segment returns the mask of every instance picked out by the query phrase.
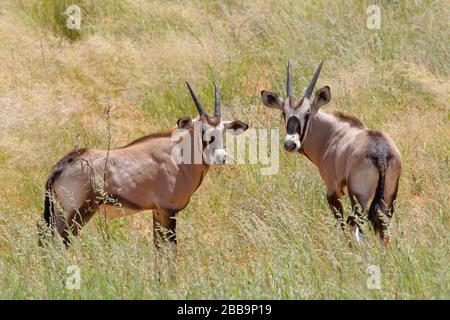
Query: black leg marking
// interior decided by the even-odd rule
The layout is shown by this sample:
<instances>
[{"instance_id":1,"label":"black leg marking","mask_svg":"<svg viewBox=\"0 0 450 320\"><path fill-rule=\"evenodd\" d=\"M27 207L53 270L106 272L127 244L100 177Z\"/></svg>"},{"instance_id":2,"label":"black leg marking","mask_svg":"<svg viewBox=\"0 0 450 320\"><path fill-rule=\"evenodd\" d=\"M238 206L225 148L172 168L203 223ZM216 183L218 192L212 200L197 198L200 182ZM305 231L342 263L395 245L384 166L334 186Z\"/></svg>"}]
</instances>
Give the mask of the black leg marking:
<instances>
[{"instance_id":1,"label":"black leg marking","mask_svg":"<svg viewBox=\"0 0 450 320\"><path fill-rule=\"evenodd\" d=\"M343 231L345 228L345 226L343 214L343 207L342 203L336 193L335 193L331 195L327 195L327 199L330 207L335 217L338 221L339 222L342 229Z\"/></svg>"},{"instance_id":2,"label":"black leg marking","mask_svg":"<svg viewBox=\"0 0 450 320\"><path fill-rule=\"evenodd\" d=\"M353 215L348 217L347 220L347 224L348 224L352 226L357 225L361 234L363 233L363 228L365 221L365 214L364 216L365 209L358 199L357 195L353 194L349 194L350 199L351 201L352 211Z\"/></svg>"},{"instance_id":3,"label":"black leg marking","mask_svg":"<svg viewBox=\"0 0 450 320\"><path fill-rule=\"evenodd\" d=\"M162 244L166 243L173 244L176 248L177 243L176 234L176 215L177 211L169 210L164 210L160 209L153 212L153 223L154 243L156 248L160 249Z\"/></svg>"}]
</instances>

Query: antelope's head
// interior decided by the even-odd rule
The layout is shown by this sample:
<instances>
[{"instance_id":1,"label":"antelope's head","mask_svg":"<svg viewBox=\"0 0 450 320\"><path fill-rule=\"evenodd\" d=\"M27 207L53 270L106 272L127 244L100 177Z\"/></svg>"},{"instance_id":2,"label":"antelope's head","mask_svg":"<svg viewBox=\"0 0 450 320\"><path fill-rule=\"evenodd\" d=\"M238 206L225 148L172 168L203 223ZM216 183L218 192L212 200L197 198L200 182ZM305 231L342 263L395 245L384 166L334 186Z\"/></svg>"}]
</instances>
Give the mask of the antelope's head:
<instances>
[{"instance_id":1,"label":"antelope's head","mask_svg":"<svg viewBox=\"0 0 450 320\"><path fill-rule=\"evenodd\" d=\"M289 152L300 151L303 143L306 137L310 121L318 111L320 107L329 103L331 98L330 88L326 86L316 91L314 98L311 102L311 97L322 67L324 61L322 60L317 69L309 85L306 90L304 95L300 100L296 100L293 95L291 68L291 63L289 59L287 69L287 96L284 100L276 93L262 90L261 94L263 103L266 107L279 109L282 110L286 128L286 135L284 145L285 149Z\"/></svg>"},{"instance_id":2,"label":"antelope's head","mask_svg":"<svg viewBox=\"0 0 450 320\"><path fill-rule=\"evenodd\" d=\"M209 116L204 109L197 96L190 84L186 82L188 88L193 100L199 115L195 120L189 117L180 118L177 123L179 129L192 129L201 131L201 135L203 144L203 158L206 163L211 164L225 164L227 159L227 154L223 146L223 137L226 132L237 135L248 129L248 125L240 120L226 121L222 120L221 113L220 92L216 83L214 83L215 107L213 116Z\"/></svg>"}]
</instances>

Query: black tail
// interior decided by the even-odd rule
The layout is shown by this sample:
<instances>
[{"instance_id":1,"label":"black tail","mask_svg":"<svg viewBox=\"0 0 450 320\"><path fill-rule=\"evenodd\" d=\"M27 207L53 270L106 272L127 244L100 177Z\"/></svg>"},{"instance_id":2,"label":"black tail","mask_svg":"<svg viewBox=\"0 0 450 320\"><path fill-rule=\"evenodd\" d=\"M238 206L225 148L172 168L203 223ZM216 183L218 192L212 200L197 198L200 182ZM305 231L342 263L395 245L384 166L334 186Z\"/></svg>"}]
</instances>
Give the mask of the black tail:
<instances>
[{"instance_id":1,"label":"black tail","mask_svg":"<svg viewBox=\"0 0 450 320\"><path fill-rule=\"evenodd\" d=\"M386 210L386 205L383 198L385 182L385 177L387 166L387 158L381 155L374 156L372 159L377 167L379 172L379 177L377 186L374 197L370 206L369 213L369 219L371 222L374 229L375 233L381 234L382 228L382 221L379 217L378 210L385 214Z\"/></svg>"},{"instance_id":2,"label":"black tail","mask_svg":"<svg viewBox=\"0 0 450 320\"><path fill-rule=\"evenodd\" d=\"M51 187L52 185L49 179L46 184L45 192L44 207L44 212L43 216L45 223L49 229L53 231L54 222L53 215L53 203L51 199ZM49 232L43 226L43 222L38 220L37 225L38 237L38 242L39 246L44 247L45 243L46 236Z\"/></svg>"},{"instance_id":3,"label":"black tail","mask_svg":"<svg viewBox=\"0 0 450 320\"><path fill-rule=\"evenodd\" d=\"M50 198L51 194L51 188L52 186L48 183L47 182L44 204L44 212L43 216L45 221L47 225L50 229L53 229L53 203Z\"/></svg>"}]
</instances>

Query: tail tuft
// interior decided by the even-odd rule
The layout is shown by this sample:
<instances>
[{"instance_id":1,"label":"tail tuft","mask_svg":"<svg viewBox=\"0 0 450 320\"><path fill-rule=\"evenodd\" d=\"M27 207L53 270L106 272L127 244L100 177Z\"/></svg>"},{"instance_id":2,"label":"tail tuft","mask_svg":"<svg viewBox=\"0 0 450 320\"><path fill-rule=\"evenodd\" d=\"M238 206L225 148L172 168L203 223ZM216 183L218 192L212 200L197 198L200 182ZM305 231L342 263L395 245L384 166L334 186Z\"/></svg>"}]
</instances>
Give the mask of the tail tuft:
<instances>
[{"instance_id":1,"label":"tail tuft","mask_svg":"<svg viewBox=\"0 0 450 320\"><path fill-rule=\"evenodd\" d=\"M47 231L44 226L44 222L41 220L37 222L38 238L38 243L40 247L45 247L45 239L49 229L52 233L54 228L53 207L53 203L50 198L51 196L52 184L50 180L47 180L45 191L46 190L44 202L44 211L43 216L45 223L48 226Z\"/></svg>"},{"instance_id":2,"label":"tail tuft","mask_svg":"<svg viewBox=\"0 0 450 320\"><path fill-rule=\"evenodd\" d=\"M44 203L44 212L43 216L46 223L49 228L51 229L53 228L52 209L52 204L50 199L50 195L51 189L47 189L46 191Z\"/></svg>"},{"instance_id":3,"label":"tail tuft","mask_svg":"<svg viewBox=\"0 0 450 320\"><path fill-rule=\"evenodd\" d=\"M380 219L379 212L385 213L387 209L383 198L385 181L385 175L387 167L387 159L381 155L374 156L372 159L377 167L379 172L379 177L377 186L374 197L370 206L369 211L369 219L371 222L375 232L376 233L381 235L382 229L382 219Z\"/></svg>"}]
</instances>

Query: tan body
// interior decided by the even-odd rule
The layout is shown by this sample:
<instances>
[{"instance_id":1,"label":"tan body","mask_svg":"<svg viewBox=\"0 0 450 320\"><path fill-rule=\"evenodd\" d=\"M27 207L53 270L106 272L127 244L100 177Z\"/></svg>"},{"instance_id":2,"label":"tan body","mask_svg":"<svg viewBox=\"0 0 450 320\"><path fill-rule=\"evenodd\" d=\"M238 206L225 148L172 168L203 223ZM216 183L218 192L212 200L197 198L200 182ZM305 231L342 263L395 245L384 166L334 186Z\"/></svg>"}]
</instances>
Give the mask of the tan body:
<instances>
[{"instance_id":1,"label":"tan body","mask_svg":"<svg viewBox=\"0 0 450 320\"><path fill-rule=\"evenodd\" d=\"M393 202L397 196L398 182L402 168L401 155L391 138L385 133L368 130L364 125L357 120L339 113L329 114L319 111L311 120L308 130L315 133L308 132L303 143L303 153L318 167L320 174L326 185L328 200L338 219L343 223L342 206L339 200L347 193L352 200L352 204L356 200L360 210L364 212L369 201L373 199L379 180L379 169L372 159L377 155L377 147L378 143L384 143L388 153L384 183L383 200L388 208L393 208ZM393 213L386 213L389 220ZM357 208L353 208L357 214Z\"/></svg>"},{"instance_id":2,"label":"tan body","mask_svg":"<svg viewBox=\"0 0 450 320\"><path fill-rule=\"evenodd\" d=\"M138 207L137 211L163 209L177 211L182 210L188 203L190 198L200 184L209 167L204 164L175 164L171 158L171 151L176 144L169 136L152 138L147 141L121 149L111 150L108 155L106 150L88 150L81 158L88 162L92 163L98 181L102 183L106 156L108 160L106 168L106 182L105 192ZM134 206L127 208L132 210Z\"/></svg>"},{"instance_id":3,"label":"tan body","mask_svg":"<svg viewBox=\"0 0 450 320\"><path fill-rule=\"evenodd\" d=\"M105 210L106 216L110 219L140 212L146 210L153 210L154 224L155 229L161 227L175 233L175 217L176 213L186 207L191 197L201 183L208 170L209 166L205 164L175 164L171 157L172 148L178 143L171 140L171 131L165 133L148 136L122 148L107 151L94 149L84 150L72 154L70 162L65 163L63 170L54 181L50 192L56 205L53 207L56 230L67 242L69 230L76 236L79 232L80 227L87 223L99 207ZM193 134L191 129L184 134ZM156 238L158 230L154 230ZM59 170L57 165L54 170Z\"/></svg>"},{"instance_id":4,"label":"tan body","mask_svg":"<svg viewBox=\"0 0 450 320\"><path fill-rule=\"evenodd\" d=\"M318 167L327 189L327 199L334 214L344 230L343 206L340 200L345 194L349 195L354 215L346 219L355 237L359 242L365 217L365 212L368 202L372 199L368 214L374 230L386 246L389 239L389 225L393 212L393 204L397 194L398 183L402 168L402 163L399 151L390 137L383 132L368 130L358 119L336 112L332 114L324 113L318 110L331 101L331 91L329 87L325 86L315 92L314 99L312 95L324 62L322 59L303 97L297 101L293 96L291 65L289 60L287 70L287 98L283 99L276 93L263 90L261 96L263 102L266 107L282 110L286 126L286 135L284 145L286 151L303 153Z\"/></svg>"},{"instance_id":5,"label":"tan body","mask_svg":"<svg viewBox=\"0 0 450 320\"><path fill-rule=\"evenodd\" d=\"M112 150L85 149L73 151L61 159L54 167L46 184L44 219L51 230L56 230L68 245L70 234L78 235L80 228L89 221L100 207L108 219L117 218L147 210L153 210L153 225L155 244L158 248L162 240L169 243L172 249L176 249L176 214L187 206L191 197L200 185L211 164L226 164L226 153L223 147L222 138L226 129L238 134L248 129L248 125L238 120L230 121L222 121L220 111L220 97L218 85L214 83L215 103L215 111L212 117L208 116L191 86L187 84L199 114L197 120L187 117L177 120L177 128L165 132L157 133L138 139L124 147Z\"/></svg>"}]
</instances>

